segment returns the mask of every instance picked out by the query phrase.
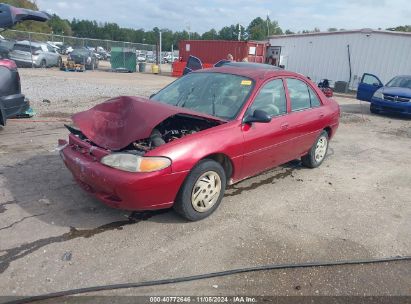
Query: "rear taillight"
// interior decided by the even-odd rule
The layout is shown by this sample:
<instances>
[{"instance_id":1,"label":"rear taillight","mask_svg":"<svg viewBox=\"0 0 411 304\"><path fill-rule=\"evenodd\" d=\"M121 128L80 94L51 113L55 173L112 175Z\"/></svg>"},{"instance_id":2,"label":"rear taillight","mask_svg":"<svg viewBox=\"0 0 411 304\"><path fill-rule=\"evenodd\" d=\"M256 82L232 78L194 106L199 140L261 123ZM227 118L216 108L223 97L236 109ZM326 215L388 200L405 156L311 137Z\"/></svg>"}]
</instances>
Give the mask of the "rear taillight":
<instances>
[{"instance_id":1,"label":"rear taillight","mask_svg":"<svg viewBox=\"0 0 411 304\"><path fill-rule=\"evenodd\" d=\"M13 60L5 59L0 59L0 66L2 66L6 67L11 70L17 69L17 65L16 64Z\"/></svg>"}]
</instances>

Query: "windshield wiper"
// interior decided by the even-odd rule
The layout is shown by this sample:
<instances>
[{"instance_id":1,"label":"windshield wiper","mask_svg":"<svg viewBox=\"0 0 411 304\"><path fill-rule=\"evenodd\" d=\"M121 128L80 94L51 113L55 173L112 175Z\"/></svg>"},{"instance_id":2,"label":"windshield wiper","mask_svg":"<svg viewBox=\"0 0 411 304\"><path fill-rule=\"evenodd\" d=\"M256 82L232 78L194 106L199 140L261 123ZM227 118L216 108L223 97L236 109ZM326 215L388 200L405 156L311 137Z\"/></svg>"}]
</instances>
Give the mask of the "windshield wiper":
<instances>
[{"instance_id":1,"label":"windshield wiper","mask_svg":"<svg viewBox=\"0 0 411 304\"><path fill-rule=\"evenodd\" d=\"M215 105L216 95L214 90L212 98L212 115L215 116Z\"/></svg>"},{"instance_id":2,"label":"windshield wiper","mask_svg":"<svg viewBox=\"0 0 411 304\"><path fill-rule=\"evenodd\" d=\"M193 92L195 88L193 86L191 89L187 91L187 93L182 95L181 97L177 102L176 106L179 106L184 108L185 105L188 99L188 98ZM178 104L182 103L181 104L181 105Z\"/></svg>"}]
</instances>

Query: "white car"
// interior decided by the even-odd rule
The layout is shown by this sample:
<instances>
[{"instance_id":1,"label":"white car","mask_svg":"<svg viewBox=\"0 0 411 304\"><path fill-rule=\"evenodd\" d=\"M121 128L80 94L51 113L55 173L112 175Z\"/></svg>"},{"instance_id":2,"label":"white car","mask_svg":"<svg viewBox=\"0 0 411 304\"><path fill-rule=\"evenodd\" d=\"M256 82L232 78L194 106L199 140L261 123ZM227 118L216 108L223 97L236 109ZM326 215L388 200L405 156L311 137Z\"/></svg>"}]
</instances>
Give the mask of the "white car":
<instances>
[{"instance_id":1,"label":"white car","mask_svg":"<svg viewBox=\"0 0 411 304\"><path fill-rule=\"evenodd\" d=\"M137 61L140 62L145 62L146 60L146 56L142 55L144 54L140 54L138 55L137 56Z\"/></svg>"},{"instance_id":2,"label":"white car","mask_svg":"<svg viewBox=\"0 0 411 304\"><path fill-rule=\"evenodd\" d=\"M57 53L56 49L48 44L44 43L40 43L25 41L19 41L14 44L12 51L9 54L10 58L16 62L18 66L31 66L40 67L44 68L52 66L60 66L62 62L61 56Z\"/></svg>"}]
</instances>

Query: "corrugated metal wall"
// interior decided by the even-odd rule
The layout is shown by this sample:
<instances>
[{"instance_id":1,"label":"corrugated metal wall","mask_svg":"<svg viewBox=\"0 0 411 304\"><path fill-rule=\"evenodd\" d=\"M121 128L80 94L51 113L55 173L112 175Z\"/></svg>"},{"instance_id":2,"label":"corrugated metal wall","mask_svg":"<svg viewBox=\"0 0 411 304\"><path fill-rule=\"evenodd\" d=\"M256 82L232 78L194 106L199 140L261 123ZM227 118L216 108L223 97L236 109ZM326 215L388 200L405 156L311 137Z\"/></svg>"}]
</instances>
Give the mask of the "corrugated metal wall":
<instances>
[{"instance_id":1,"label":"corrugated metal wall","mask_svg":"<svg viewBox=\"0 0 411 304\"><path fill-rule=\"evenodd\" d=\"M350 44L352 69L352 78L350 87L356 88L363 73L368 72L377 75L385 83L389 81L393 76L404 74L411 74L411 35L403 35L378 32L351 32L349 33L343 33L320 35L285 36L276 38L271 38L270 42L272 46L281 46L281 50L282 64L284 64L287 70L294 71L310 77L317 82L322 79L327 78L333 81L349 81L348 45Z\"/></svg>"}]
</instances>

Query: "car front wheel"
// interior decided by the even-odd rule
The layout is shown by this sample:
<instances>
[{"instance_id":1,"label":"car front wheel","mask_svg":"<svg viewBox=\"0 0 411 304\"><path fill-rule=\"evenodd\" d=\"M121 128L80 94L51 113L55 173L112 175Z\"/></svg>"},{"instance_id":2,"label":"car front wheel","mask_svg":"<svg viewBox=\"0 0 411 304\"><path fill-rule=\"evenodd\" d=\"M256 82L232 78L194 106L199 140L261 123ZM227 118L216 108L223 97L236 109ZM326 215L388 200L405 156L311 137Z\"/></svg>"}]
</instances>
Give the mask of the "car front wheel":
<instances>
[{"instance_id":1,"label":"car front wheel","mask_svg":"<svg viewBox=\"0 0 411 304\"><path fill-rule=\"evenodd\" d=\"M317 139L316 141L307 154L301 158L302 162L303 165L309 168L316 168L320 166L324 160L326 156L328 151L329 139L328 133L324 130Z\"/></svg>"},{"instance_id":2,"label":"car front wheel","mask_svg":"<svg viewBox=\"0 0 411 304\"><path fill-rule=\"evenodd\" d=\"M370 112L374 114L378 114L379 113L379 109L378 111L375 106L371 103L370 106Z\"/></svg>"},{"instance_id":3,"label":"car front wheel","mask_svg":"<svg viewBox=\"0 0 411 304\"><path fill-rule=\"evenodd\" d=\"M224 195L226 184L226 176L224 170L220 164L212 160L207 159L199 162L189 174L180 190L175 203L174 208L177 212L185 218L191 221L197 221L205 218L212 214L218 207Z\"/></svg>"}]
</instances>

